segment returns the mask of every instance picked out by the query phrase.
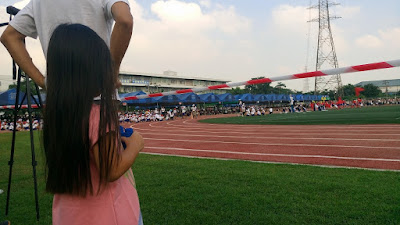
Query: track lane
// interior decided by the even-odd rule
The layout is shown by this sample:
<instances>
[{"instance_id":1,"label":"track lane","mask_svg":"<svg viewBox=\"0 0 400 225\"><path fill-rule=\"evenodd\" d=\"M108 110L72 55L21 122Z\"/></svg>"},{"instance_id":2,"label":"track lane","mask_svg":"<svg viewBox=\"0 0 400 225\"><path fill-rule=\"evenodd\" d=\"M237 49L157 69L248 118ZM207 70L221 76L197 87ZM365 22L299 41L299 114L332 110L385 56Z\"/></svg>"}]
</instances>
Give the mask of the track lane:
<instances>
[{"instance_id":1,"label":"track lane","mask_svg":"<svg viewBox=\"0 0 400 225\"><path fill-rule=\"evenodd\" d=\"M145 146L144 153L155 154L165 154L192 157L199 157L256 161L279 163L288 163L330 166L393 170L400 171L400 124L369 125L250 125L206 124L200 123L195 120L178 118L173 121L156 122L135 124L124 124L130 126L141 133L145 139Z\"/></svg>"}]
</instances>

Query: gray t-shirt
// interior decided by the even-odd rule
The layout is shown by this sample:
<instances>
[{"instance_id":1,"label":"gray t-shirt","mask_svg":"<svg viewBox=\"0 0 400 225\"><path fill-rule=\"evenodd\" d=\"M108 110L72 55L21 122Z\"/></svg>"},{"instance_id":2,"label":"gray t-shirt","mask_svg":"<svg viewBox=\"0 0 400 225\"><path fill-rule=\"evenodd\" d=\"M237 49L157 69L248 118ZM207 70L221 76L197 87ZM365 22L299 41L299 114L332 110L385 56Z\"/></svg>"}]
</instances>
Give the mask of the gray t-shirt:
<instances>
[{"instance_id":1,"label":"gray t-shirt","mask_svg":"<svg viewBox=\"0 0 400 225\"><path fill-rule=\"evenodd\" d=\"M124 2L129 5L128 0L31 0L13 19L10 23L11 26L24 35L34 38L39 37L45 57L47 58L47 50L50 38L54 29L60 24L71 23L79 23L87 26L94 30L106 43L109 47L113 22L113 16L111 10L112 5L117 2Z\"/></svg>"}]
</instances>

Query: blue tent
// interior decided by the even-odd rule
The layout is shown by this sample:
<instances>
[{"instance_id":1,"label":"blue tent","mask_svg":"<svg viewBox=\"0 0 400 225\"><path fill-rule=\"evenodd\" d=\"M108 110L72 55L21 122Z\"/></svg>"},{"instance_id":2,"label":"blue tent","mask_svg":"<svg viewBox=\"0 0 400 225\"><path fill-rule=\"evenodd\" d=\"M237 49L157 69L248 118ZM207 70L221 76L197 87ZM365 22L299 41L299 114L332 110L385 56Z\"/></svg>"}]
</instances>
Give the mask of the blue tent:
<instances>
[{"instance_id":1,"label":"blue tent","mask_svg":"<svg viewBox=\"0 0 400 225\"><path fill-rule=\"evenodd\" d=\"M119 97L122 98L134 96L141 95L146 95L146 93L142 91L137 91L135 92L127 93L123 94L119 94ZM127 103L130 104L144 104L146 103L146 99L141 99L137 100L132 100L122 101Z\"/></svg>"},{"instance_id":2,"label":"blue tent","mask_svg":"<svg viewBox=\"0 0 400 225\"><path fill-rule=\"evenodd\" d=\"M277 100L277 95L275 94L268 94L267 93L266 98L268 102L272 102Z\"/></svg>"},{"instance_id":3,"label":"blue tent","mask_svg":"<svg viewBox=\"0 0 400 225\"><path fill-rule=\"evenodd\" d=\"M217 95L221 102L235 102L236 100L234 96L233 95L229 93L224 93L226 94L221 94Z\"/></svg>"},{"instance_id":4,"label":"blue tent","mask_svg":"<svg viewBox=\"0 0 400 225\"><path fill-rule=\"evenodd\" d=\"M46 94L41 94L40 96L43 104L44 102L45 104L46 98ZM32 96L36 99L36 102L33 100L32 99L32 104L36 104L37 103L35 102L39 103L39 100L38 95L37 95ZM28 100L23 101L25 102Z\"/></svg>"},{"instance_id":5,"label":"blue tent","mask_svg":"<svg viewBox=\"0 0 400 225\"><path fill-rule=\"evenodd\" d=\"M197 94L190 92L192 93L188 93L177 95L178 99L179 97L180 102L185 103L198 103L202 102L200 98Z\"/></svg>"},{"instance_id":6,"label":"blue tent","mask_svg":"<svg viewBox=\"0 0 400 225\"><path fill-rule=\"evenodd\" d=\"M14 88L1 93L0 96L0 105L14 105L15 103L17 92L15 88ZM19 96L19 100L18 102L19 104L22 100L25 94L24 92L20 91ZM26 100L24 102L26 105Z\"/></svg>"},{"instance_id":7,"label":"blue tent","mask_svg":"<svg viewBox=\"0 0 400 225\"><path fill-rule=\"evenodd\" d=\"M263 102L267 102L267 96L263 94L256 94L258 95L254 95L254 100L256 101Z\"/></svg>"},{"instance_id":8,"label":"blue tent","mask_svg":"<svg viewBox=\"0 0 400 225\"><path fill-rule=\"evenodd\" d=\"M304 101L304 96L302 94L298 94L294 96L294 100L299 101Z\"/></svg>"},{"instance_id":9,"label":"blue tent","mask_svg":"<svg viewBox=\"0 0 400 225\"><path fill-rule=\"evenodd\" d=\"M151 98L145 99L147 104L148 103L151 104L151 103L168 104L175 104L179 102L181 100L176 96L178 95L169 95L167 96L162 96Z\"/></svg>"},{"instance_id":10,"label":"blue tent","mask_svg":"<svg viewBox=\"0 0 400 225\"><path fill-rule=\"evenodd\" d=\"M254 102L254 98L252 94L246 93L248 94L235 95L235 98L238 102L239 100L240 99L244 102Z\"/></svg>"},{"instance_id":11,"label":"blue tent","mask_svg":"<svg viewBox=\"0 0 400 225\"><path fill-rule=\"evenodd\" d=\"M120 98L122 98L130 96L145 95L146 93L142 91L137 91L135 92L127 93L119 94Z\"/></svg>"},{"instance_id":12,"label":"blue tent","mask_svg":"<svg viewBox=\"0 0 400 225\"><path fill-rule=\"evenodd\" d=\"M312 96L310 95L304 95L303 97L304 101L312 101Z\"/></svg>"},{"instance_id":13,"label":"blue tent","mask_svg":"<svg viewBox=\"0 0 400 225\"><path fill-rule=\"evenodd\" d=\"M221 101L219 97L213 93L208 93L204 94L198 95L202 102L209 103L214 103L219 102Z\"/></svg>"},{"instance_id":14,"label":"blue tent","mask_svg":"<svg viewBox=\"0 0 400 225\"><path fill-rule=\"evenodd\" d=\"M316 95L311 95L311 100L313 101L317 101L318 100L318 96Z\"/></svg>"},{"instance_id":15,"label":"blue tent","mask_svg":"<svg viewBox=\"0 0 400 225\"><path fill-rule=\"evenodd\" d=\"M289 99L289 95L282 94L278 94L280 95L277 95L277 101L289 101L290 97Z\"/></svg>"}]
</instances>

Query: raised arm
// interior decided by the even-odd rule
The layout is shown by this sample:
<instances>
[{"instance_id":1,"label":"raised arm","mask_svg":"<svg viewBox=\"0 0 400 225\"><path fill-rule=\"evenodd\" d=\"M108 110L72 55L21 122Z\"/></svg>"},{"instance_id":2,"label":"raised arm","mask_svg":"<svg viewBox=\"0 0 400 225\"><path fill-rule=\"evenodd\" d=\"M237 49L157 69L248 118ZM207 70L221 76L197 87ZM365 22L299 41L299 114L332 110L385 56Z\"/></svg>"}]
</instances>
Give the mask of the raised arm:
<instances>
[{"instance_id":1,"label":"raised arm","mask_svg":"<svg viewBox=\"0 0 400 225\"><path fill-rule=\"evenodd\" d=\"M26 36L22 34L15 29L9 25L2 34L1 38L1 42L7 49L12 57L15 61L28 76L32 78L34 82L40 86L40 87L45 88L45 78L35 65L34 65L25 45L24 40Z\"/></svg>"},{"instance_id":2,"label":"raised arm","mask_svg":"<svg viewBox=\"0 0 400 225\"><path fill-rule=\"evenodd\" d=\"M124 2L116 2L111 9L112 13L115 23L111 36L110 49L115 68L116 79L118 79L120 65L127 49L132 35L133 25L133 18L130 12L129 6Z\"/></svg>"}]
</instances>

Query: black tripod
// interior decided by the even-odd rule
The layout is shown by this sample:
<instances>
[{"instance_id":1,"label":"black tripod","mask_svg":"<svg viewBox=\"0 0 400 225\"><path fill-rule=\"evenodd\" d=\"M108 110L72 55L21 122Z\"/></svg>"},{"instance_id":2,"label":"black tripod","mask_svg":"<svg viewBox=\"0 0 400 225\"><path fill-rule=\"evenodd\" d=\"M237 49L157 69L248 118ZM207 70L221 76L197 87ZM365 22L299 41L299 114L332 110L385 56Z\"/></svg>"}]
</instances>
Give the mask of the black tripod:
<instances>
[{"instance_id":1,"label":"black tripod","mask_svg":"<svg viewBox=\"0 0 400 225\"><path fill-rule=\"evenodd\" d=\"M11 150L9 165L9 177L8 182L7 197L5 214L8 215L9 203L11 186L12 170L13 165L14 161L15 141L16 135L16 127L17 117L18 113L22 107L24 101L27 100L28 110L28 115L30 130L30 141L32 160L33 173L34 185L35 196L36 212L36 217L39 221L39 209L38 198L37 183L36 170L37 162L35 157L34 140L33 136L32 119L32 99L38 107L38 108L42 108L42 101L39 90L37 84L35 84L35 88L38 95L38 99L35 99L31 91L30 82L29 76L24 73L16 64L13 59L13 80L17 79L17 90L14 111L14 117L13 124L14 128L13 130ZM21 81L22 76L25 78L26 86L26 91L21 101L19 102L20 99ZM7 6L7 13L10 14L10 22L12 17L16 15L20 11L12 6ZM7 23L1 23L0 27L9 24Z\"/></svg>"}]
</instances>

